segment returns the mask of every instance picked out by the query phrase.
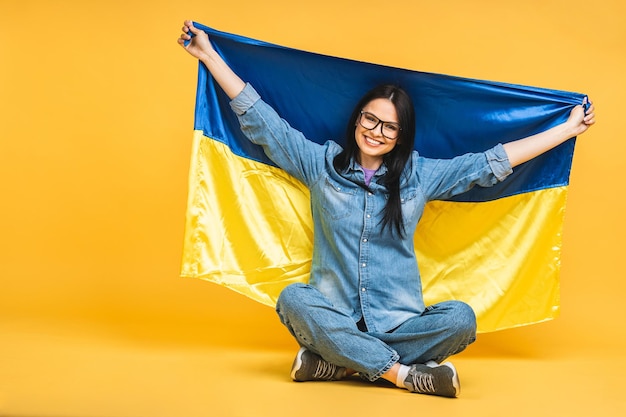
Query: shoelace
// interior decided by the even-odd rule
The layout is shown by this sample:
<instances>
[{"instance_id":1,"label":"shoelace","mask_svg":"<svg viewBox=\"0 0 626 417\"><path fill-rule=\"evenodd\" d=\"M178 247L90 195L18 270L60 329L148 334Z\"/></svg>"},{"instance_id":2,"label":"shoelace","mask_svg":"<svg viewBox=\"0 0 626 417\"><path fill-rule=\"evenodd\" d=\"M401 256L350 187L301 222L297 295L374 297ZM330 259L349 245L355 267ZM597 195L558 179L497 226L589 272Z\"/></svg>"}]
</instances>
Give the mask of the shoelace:
<instances>
[{"instance_id":1,"label":"shoelace","mask_svg":"<svg viewBox=\"0 0 626 417\"><path fill-rule=\"evenodd\" d=\"M317 364L316 370L313 375L313 377L318 379L327 380L332 379L335 374L338 366L323 360L319 360Z\"/></svg>"},{"instance_id":2,"label":"shoelace","mask_svg":"<svg viewBox=\"0 0 626 417\"><path fill-rule=\"evenodd\" d=\"M419 372L411 374L412 382L416 392L421 393L434 393L435 389L433 381L434 379L433 375Z\"/></svg>"}]
</instances>

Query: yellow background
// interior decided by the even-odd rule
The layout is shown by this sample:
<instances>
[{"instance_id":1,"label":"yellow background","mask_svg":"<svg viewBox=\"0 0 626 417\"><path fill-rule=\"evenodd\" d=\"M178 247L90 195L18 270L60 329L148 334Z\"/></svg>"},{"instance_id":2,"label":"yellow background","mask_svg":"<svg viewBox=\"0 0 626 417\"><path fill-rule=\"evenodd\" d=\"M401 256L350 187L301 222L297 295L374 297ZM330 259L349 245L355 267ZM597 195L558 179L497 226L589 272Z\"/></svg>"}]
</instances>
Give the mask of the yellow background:
<instances>
[{"instance_id":1,"label":"yellow background","mask_svg":"<svg viewBox=\"0 0 626 417\"><path fill-rule=\"evenodd\" d=\"M517 407L523 413L572 407L568 415L591 415L595 407L604 407L604 415L622 415L625 407L613 373L625 373L623 352L626 347L624 250L626 194L622 172L626 162L626 129L621 109L626 92L626 8L622 0L570 1L533 0L513 2L499 0L387 1L213 1L131 0L72 1L0 0L0 301L0 415L143 415L147 416L234 415L264 415L264 405L246 406L242 398L259 389L281 392L271 408L273 415L302 415L302 407L285 405L284 394L320 406L338 394L364 408L374 397L387 404L398 399L422 408L436 400L396 395L396 390L372 390L347 384L296 384L288 382L288 369L296 346L271 309L222 288L199 280L179 278L193 118L197 64L176 43L183 19L190 18L218 29L306 50L411 69L587 93L597 105L597 125L577 141L563 237L561 317L549 323L485 335L461 357L469 399L453 401L459 412L484 411L501 398L530 405L527 395L545 400L537 409ZM512 393L539 382L546 389L517 396ZM570 384L557 401L549 400L564 382ZM254 369L254 389L240 381ZM514 410L503 408L492 415L516 415ZM590 396L581 406L567 400ZM218 391L209 381L225 381ZM238 379L228 380L236 368Z\"/></svg>"}]
</instances>

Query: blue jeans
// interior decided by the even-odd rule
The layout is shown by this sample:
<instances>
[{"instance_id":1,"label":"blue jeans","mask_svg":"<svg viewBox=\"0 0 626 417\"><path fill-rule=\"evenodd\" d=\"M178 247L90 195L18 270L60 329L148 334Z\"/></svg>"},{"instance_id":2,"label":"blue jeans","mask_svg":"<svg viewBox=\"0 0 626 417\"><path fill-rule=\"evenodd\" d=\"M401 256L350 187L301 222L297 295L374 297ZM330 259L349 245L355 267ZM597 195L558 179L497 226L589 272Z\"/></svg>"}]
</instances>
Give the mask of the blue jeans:
<instances>
[{"instance_id":1,"label":"blue jeans","mask_svg":"<svg viewBox=\"0 0 626 417\"><path fill-rule=\"evenodd\" d=\"M276 309L281 321L296 339L300 345L320 355L323 359L336 365L352 369L368 380L373 381L379 378L398 362L407 365L427 362L431 360L438 362L465 349L476 337L476 319L472 308L461 301L448 301L429 306L421 315L413 317L394 329L386 333L362 331L350 316L335 308L332 304L322 293L312 286L303 284L291 284L282 291L276 305Z\"/></svg>"}]
</instances>

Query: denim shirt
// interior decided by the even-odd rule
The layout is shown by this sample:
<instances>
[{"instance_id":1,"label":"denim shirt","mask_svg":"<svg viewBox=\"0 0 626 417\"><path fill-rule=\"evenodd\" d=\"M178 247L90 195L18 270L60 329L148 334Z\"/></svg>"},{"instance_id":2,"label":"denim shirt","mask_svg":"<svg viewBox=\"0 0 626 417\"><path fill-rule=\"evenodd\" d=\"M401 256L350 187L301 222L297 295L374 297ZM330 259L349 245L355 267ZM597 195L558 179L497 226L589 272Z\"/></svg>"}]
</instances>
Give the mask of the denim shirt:
<instances>
[{"instance_id":1,"label":"denim shirt","mask_svg":"<svg viewBox=\"0 0 626 417\"><path fill-rule=\"evenodd\" d=\"M483 153L469 154L446 160L424 158L414 151L402 176L400 191L403 217L406 234L403 238L392 232L390 227L382 228L381 221L388 194L386 188L378 182L387 172L385 165L381 166L372 179L368 190L363 188L364 172L354 160L344 172L336 172L332 159L343 150L337 142L329 141L322 145L306 139L302 133L294 129L263 101L250 84L231 102L231 107L238 117L242 131L251 142L262 146L268 157L281 168L309 187L314 228L314 246L309 284L315 287L328 297L335 307L358 322L362 318L370 332L386 332L425 310L420 277L413 241L414 231L428 200L445 199L466 191L475 185L490 186L505 179L513 170L501 144Z\"/></svg>"}]
</instances>

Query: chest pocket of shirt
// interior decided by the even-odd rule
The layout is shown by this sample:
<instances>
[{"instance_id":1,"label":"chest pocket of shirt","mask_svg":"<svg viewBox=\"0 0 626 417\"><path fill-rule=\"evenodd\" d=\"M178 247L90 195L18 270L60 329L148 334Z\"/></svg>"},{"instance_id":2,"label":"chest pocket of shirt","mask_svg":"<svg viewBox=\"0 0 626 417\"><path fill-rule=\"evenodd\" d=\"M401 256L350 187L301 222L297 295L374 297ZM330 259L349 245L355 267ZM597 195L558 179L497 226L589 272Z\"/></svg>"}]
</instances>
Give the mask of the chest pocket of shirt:
<instances>
[{"instance_id":1,"label":"chest pocket of shirt","mask_svg":"<svg viewBox=\"0 0 626 417\"><path fill-rule=\"evenodd\" d=\"M416 189L410 189L402 192L400 196L401 200L402 211L403 219L405 226L416 224L417 220L416 217L418 214L418 207L419 199L417 198L418 194Z\"/></svg>"},{"instance_id":2,"label":"chest pocket of shirt","mask_svg":"<svg viewBox=\"0 0 626 417\"><path fill-rule=\"evenodd\" d=\"M354 198L357 190L354 188L350 188L344 187L333 181L329 178L326 178L324 182L321 198L321 205L325 214L334 220L345 218L355 209L354 205L355 203Z\"/></svg>"}]
</instances>

